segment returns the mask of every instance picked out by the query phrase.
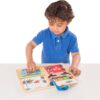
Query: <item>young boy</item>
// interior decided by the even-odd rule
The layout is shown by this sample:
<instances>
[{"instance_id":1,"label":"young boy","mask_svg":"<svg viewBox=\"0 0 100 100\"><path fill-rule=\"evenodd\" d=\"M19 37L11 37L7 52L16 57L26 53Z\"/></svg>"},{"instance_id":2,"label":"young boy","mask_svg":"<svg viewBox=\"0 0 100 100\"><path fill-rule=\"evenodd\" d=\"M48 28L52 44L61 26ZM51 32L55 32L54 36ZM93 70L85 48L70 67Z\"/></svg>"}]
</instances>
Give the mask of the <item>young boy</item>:
<instances>
[{"instance_id":1,"label":"young boy","mask_svg":"<svg viewBox=\"0 0 100 100\"><path fill-rule=\"evenodd\" d=\"M80 70L78 69L78 65L80 61L80 55L77 42L77 37L69 30L68 25L72 20L74 17L73 12L71 6L67 1L63 0L59 0L59 1L54 2L50 4L47 8L45 12L45 15L48 21L49 25L49 27L48 28L41 31L28 43L26 47L26 51L27 65L28 69L33 69L35 72L36 68L36 65L34 61L32 56L32 52L36 46L40 44L41 43L43 43L42 58L42 63L70 63L69 56L70 52L72 55L72 62L70 68L70 69L73 73L76 76L80 75Z\"/></svg>"}]
</instances>

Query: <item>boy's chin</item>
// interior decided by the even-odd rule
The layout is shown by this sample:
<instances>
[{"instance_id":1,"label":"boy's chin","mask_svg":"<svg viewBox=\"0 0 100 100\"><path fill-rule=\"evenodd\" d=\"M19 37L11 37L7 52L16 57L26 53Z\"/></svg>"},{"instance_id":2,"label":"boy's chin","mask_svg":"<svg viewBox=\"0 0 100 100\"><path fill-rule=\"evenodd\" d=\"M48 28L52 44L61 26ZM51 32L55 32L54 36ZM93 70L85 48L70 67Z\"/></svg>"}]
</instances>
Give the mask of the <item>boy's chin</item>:
<instances>
[{"instance_id":1,"label":"boy's chin","mask_svg":"<svg viewBox=\"0 0 100 100\"><path fill-rule=\"evenodd\" d=\"M64 33L55 33L56 35L60 35Z\"/></svg>"}]
</instances>

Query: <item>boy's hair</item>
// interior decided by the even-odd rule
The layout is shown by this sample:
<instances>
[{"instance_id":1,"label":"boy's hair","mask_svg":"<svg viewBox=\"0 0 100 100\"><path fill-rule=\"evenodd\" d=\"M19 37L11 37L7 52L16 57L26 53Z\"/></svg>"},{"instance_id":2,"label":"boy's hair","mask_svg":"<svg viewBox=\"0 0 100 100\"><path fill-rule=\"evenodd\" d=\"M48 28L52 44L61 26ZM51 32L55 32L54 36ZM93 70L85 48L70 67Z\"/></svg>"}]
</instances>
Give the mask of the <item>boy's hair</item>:
<instances>
[{"instance_id":1,"label":"boy's hair","mask_svg":"<svg viewBox=\"0 0 100 100\"><path fill-rule=\"evenodd\" d=\"M74 17L74 16L71 6L67 1L63 0L60 0L52 3L46 8L45 15L47 18L55 18L55 17L59 18L63 20L65 20L69 23Z\"/></svg>"}]
</instances>

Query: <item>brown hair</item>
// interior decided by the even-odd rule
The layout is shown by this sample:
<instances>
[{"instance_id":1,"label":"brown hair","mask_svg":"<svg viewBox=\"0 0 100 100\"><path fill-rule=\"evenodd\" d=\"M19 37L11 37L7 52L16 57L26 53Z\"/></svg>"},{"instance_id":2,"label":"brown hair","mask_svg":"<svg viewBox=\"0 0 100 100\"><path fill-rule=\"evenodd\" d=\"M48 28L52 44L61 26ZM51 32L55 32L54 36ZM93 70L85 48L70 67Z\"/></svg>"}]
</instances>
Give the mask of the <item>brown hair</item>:
<instances>
[{"instance_id":1,"label":"brown hair","mask_svg":"<svg viewBox=\"0 0 100 100\"><path fill-rule=\"evenodd\" d=\"M61 0L54 2L49 5L46 9L45 12L45 16L48 18L56 18L54 17L61 18L59 19L65 20L69 23L74 17L74 16L71 5L66 1L64 0Z\"/></svg>"}]
</instances>

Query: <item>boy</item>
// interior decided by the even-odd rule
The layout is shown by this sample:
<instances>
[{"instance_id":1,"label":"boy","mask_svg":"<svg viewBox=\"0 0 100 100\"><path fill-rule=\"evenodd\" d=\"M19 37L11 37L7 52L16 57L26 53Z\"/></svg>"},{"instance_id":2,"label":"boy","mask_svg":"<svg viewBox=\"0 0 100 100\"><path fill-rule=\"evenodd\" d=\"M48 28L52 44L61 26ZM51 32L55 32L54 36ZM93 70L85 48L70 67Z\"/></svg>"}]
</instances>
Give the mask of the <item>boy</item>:
<instances>
[{"instance_id":1,"label":"boy","mask_svg":"<svg viewBox=\"0 0 100 100\"><path fill-rule=\"evenodd\" d=\"M42 63L70 63L69 56L70 52L72 55L72 62L70 67L70 71L76 76L78 76L80 74L80 70L78 69L78 65L80 61L80 55L78 47L77 40L76 36L70 31L69 30L68 25L72 20L74 17L73 12L71 6L67 1L63 0L59 0L59 1L54 2L50 4L47 8L45 12L45 15L48 21L49 25L49 27L48 28L41 31L33 38L31 42L28 43L26 47L26 51L27 65L28 69L36 70L36 65L32 57L32 52L36 46L40 44L41 43L43 43L42 58Z\"/></svg>"}]
</instances>

